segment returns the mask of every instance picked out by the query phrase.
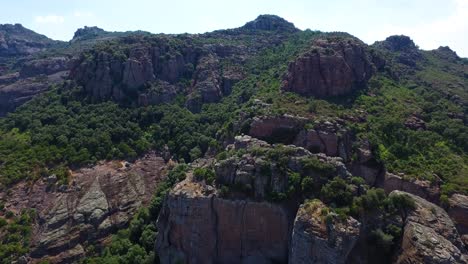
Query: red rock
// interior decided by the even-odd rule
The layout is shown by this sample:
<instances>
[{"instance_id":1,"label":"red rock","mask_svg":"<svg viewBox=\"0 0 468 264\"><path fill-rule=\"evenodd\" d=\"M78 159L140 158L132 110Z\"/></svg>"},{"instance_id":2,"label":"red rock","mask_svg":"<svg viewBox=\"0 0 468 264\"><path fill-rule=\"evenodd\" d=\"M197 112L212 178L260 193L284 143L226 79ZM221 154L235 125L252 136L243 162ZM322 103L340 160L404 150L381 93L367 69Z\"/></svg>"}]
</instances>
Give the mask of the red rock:
<instances>
[{"instance_id":1,"label":"red rock","mask_svg":"<svg viewBox=\"0 0 468 264\"><path fill-rule=\"evenodd\" d=\"M372 75L374 71L370 58L366 50L365 44L355 39L348 38L340 39L337 38L333 39L320 39L315 41L309 51L301 55L293 62L289 64L288 72L284 80L282 88L283 90L297 93L306 96L324 97L344 95L349 93L361 86L365 85Z\"/></svg>"}]
</instances>

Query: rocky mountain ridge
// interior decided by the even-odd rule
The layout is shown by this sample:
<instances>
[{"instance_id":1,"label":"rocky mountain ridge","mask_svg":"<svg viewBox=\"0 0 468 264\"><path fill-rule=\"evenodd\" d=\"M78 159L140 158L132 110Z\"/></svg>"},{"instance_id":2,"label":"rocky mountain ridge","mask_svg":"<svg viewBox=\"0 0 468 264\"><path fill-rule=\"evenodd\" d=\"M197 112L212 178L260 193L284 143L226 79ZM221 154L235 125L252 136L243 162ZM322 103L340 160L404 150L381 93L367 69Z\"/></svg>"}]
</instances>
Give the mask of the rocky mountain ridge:
<instances>
[{"instance_id":1,"label":"rocky mountain ridge","mask_svg":"<svg viewBox=\"0 0 468 264\"><path fill-rule=\"evenodd\" d=\"M155 35L144 32L108 32L96 27L86 27L77 31L70 43L57 43L32 33L18 25L0 27L8 49L0 59L0 156L0 255L5 261L67 263L346 263L467 263L467 214L468 194L466 156L467 92L468 83L466 61L446 46L433 51L421 51L409 37L395 35L369 46L347 33L328 33L298 29L291 23L277 16L263 15L241 27L202 34ZM2 32L15 32L10 38Z\"/></svg>"}]
</instances>

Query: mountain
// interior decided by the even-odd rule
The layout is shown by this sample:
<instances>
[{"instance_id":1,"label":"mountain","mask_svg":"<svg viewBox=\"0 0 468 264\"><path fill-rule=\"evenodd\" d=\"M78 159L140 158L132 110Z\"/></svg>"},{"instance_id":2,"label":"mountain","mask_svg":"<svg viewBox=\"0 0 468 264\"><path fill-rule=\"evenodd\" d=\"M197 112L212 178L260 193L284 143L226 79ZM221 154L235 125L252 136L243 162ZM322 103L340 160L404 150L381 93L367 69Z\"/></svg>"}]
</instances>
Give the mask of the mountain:
<instances>
[{"instance_id":1,"label":"mountain","mask_svg":"<svg viewBox=\"0 0 468 264\"><path fill-rule=\"evenodd\" d=\"M108 32L95 26L78 29L70 42L56 42L16 25L0 26L0 43L11 43L0 56L0 212L0 263L412 263L466 263L468 236L468 117L468 61L446 46L430 51L420 50L409 36L396 35L370 45L347 33L299 30L291 23L275 15L262 15L243 26L200 34L152 34L145 32Z\"/></svg>"}]
</instances>

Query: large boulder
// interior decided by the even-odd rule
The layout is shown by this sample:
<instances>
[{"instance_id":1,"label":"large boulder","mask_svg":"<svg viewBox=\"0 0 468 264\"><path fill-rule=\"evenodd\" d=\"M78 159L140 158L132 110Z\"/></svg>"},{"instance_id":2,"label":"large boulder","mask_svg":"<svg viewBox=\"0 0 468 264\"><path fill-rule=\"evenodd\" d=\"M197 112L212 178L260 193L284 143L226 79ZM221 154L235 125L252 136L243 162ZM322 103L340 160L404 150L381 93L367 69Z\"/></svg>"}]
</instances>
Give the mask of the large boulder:
<instances>
[{"instance_id":1,"label":"large boulder","mask_svg":"<svg viewBox=\"0 0 468 264\"><path fill-rule=\"evenodd\" d=\"M283 90L297 93L304 96L324 97L345 95L365 85L372 75L374 71L370 55L365 44L353 38L329 38L314 41L312 47L306 52L301 55L294 61L289 64L288 71L284 79L282 87Z\"/></svg>"},{"instance_id":2,"label":"large boulder","mask_svg":"<svg viewBox=\"0 0 468 264\"><path fill-rule=\"evenodd\" d=\"M322 202L315 200L301 205L297 213L292 234L291 246L291 250L289 258L289 263L301 264L305 263L343 264L347 262L347 258L359 238L360 230L360 223L354 219L350 217L342 221L332 214L328 213L327 208Z\"/></svg>"},{"instance_id":3,"label":"large boulder","mask_svg":"<svg viewBox=\"0 0 468 264\"><path fill-rule=\"evenodd\" d=\"M389 196L407 195L414 203L414 208L407 211L401 245L401 247L396 258L396 263L467 263L466 251L454 224L447 213L440 207L418 196L400 191L393 191Z\"/></svg>"}]
</instances>

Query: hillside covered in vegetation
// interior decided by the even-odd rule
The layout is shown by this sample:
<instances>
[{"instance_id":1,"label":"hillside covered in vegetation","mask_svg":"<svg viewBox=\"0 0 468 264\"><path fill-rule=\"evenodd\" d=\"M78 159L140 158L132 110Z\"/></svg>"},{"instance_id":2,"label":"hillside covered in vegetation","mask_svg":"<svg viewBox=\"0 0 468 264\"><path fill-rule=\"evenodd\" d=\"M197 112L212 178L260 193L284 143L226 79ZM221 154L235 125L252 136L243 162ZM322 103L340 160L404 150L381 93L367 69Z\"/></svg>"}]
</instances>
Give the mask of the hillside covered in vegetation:
<instances>
[{"instance_id":1,"label":"hillside covered in vegetation","mask_svg":"<svg viewBox=\"0 0 468 264\"><path fill-rule=\"evenodd\" d=\"M194 35L155 35L144 32L106 32L97 28L80 29L69 43L51 41L28 30L24 40L17 37L19 26L0 26L0 43L7 43L0 48L0 102L5 102L0 112L0 184L0 262L24 261L102 263L259 263L418 263L443 263L440 258L448 253L451 263L465 263L468 232L468 66L468 59L460 57L447 46L428 51L419 49L408 36L392 36L369 46L348 33L300 30L278 16L263 15L239 28ZM430 233L438 242L433 246L443 253L433 254L426 247L422 233ZM21 201L20 192L42 198Z\"/></svg>"}]
</instances>

